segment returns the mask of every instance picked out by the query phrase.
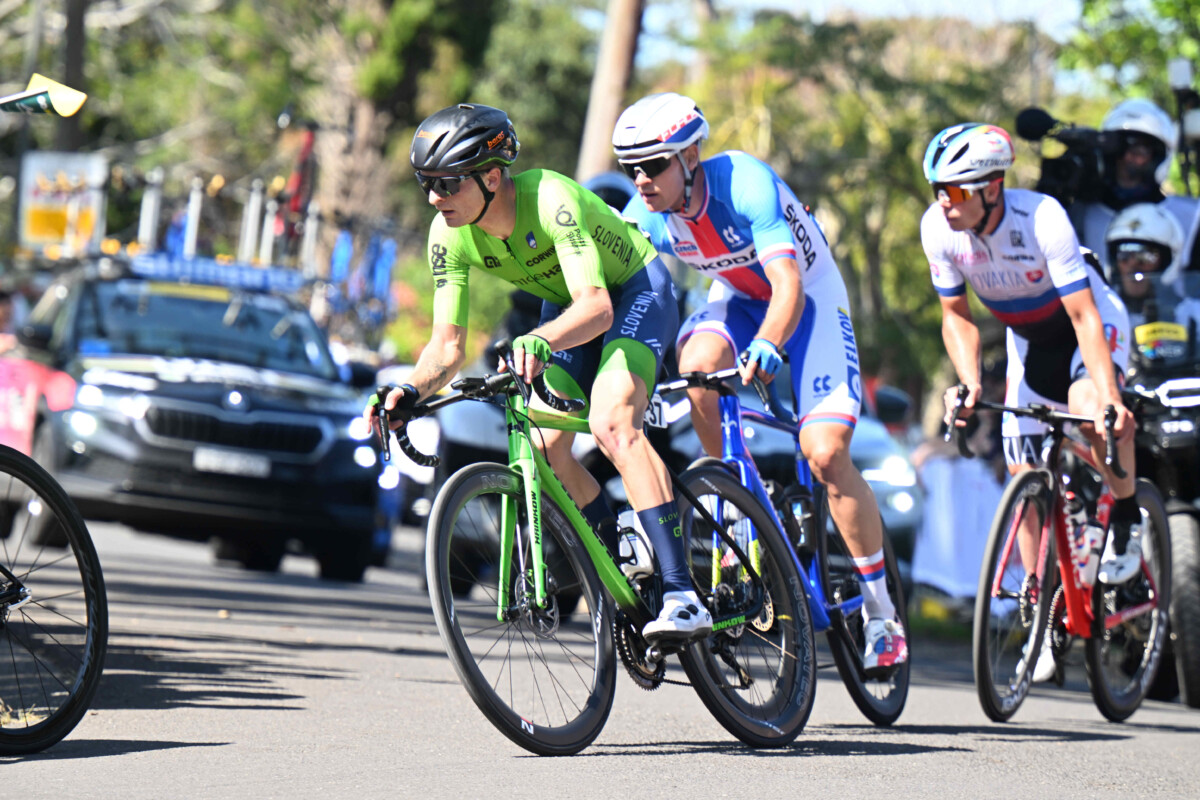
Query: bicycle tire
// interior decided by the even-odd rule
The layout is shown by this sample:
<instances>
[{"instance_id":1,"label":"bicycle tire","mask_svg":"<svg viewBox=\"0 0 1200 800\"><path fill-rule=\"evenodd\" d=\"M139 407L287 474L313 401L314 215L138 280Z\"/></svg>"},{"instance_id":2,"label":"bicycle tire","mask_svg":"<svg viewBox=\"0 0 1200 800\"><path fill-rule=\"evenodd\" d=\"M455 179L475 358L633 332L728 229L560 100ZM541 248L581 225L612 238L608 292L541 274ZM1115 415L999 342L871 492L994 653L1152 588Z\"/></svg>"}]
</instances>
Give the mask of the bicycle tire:
<instances>
[{"instance_id":1,"label":"bicycle tire","mask_svg":"<svg viewBox=\"0 0 1200 800\"><path fill-rule=\"evenodd\" d=\"M89 708L100 683L107 648L108 620L106 591L99 558L85 524L76 507L56 481L32 459L8 447L0 446L0 503L5 509L0 537L0 557L5 568L29 593L25 603L13 596L15 584L0 572L0 594L9 595L0 605L0 755L36 754L57 743L73 730ZM33 543L32 534L54 529L61 547Z\"/></svg>"},{"instance_id":2,"label":"bicycle tire","mask_svg":"<svg viewBox=\"0 0 1200 800\"><path fill-rule=\"evenodd\" d=\"M1089 685L1097 707L1108 720L1118 722L1125 720L1139 707L1154 681L1165 648L1171 593L1171 548L1167 516L1160 493L1154 485L1144 478L1137 481L1137 502L1148 513L1149 525L1142 532L1143 559L1153 578L1158 593L1153 593L1143 571L1123 585L1112 587L1097 582L1093 587L1092 603L1094 617L1091 637L1086 641L1085 660ZM1105 617L1133 607L1153 599L1156 607L1148 613L1136 616L1106 630Z\"/></svg>"},{"instance_id":3,"label":"bicycle tire","mask_svg":"<svg viewBox=\"0 0 1200 800\"><path fill-rule=\"evenodd\" d=\"M873 680L862 673L862 660L866 644L862 607L848 615L835 615L825 636L839 674L856 706L876 726L889 726L899 718L905 706L910 682L910 659L899 666L884 680ZM818 556L826 603L832 606L845 602L861 594L861 585L849 550L841 533L831 521L826 504L819 519L828 521L825 535L814 537L818 543ZM888 535L885 528L883 545L888 593L907 636L908 628L907 611L899 569ZM853 646L848 644L846 633Z\"/></svg>"},{"instance_id":4,"label":"bicycle tire","mask_svg":"<svg viewBox=\"0 0 1200 800\"><path fill-rule=\"evenodd\" d=\"M588 746L604 727L616 692L611 603L581 543L563 512L545 495L540 498L543 545L553 602L544 612L518 602L526 596L515 549L512 618L497 621L500 501L504 495L516 499L519 512L517 544L527 553L528 534L522 477L508 466L482 462L462 468L446 482L433 503L427 529L426 573L431 601L440 636L463 685L487 719L516 745L540 755L573 755ZM588 605L586 618L557 604L563 596L580 598ZM464 574L470 578L467 591L462 593Z\"/></svg>"},{"instance_id":5,"label":"bicycle tire","mask_svg":"<svg viewBox=\"0 0 1200 800\"><path fill-rule=\"evenodd\" d=\"M1189 511L1169 514L1168 523L1170 527L1172 559L1171 613L1171 643L1175 659L1174 663L1182 702L1192 708L1200 708L1200 521Z\"/></svg>"},{"instance_id":6,"label":"bicycle tire","mask_svg":"<svg viewBox=\"0 0 1200 800\"><path fill-rule=\"evenodd\" d=\"M718 522L728 528L747 518L757 530L760 553L760 573L769 595L762 612L757 618L718 631L701 641L690 644L678 657L695 691L716 720L738 739L754 748L778 748L793 742L806 724L814 702L816 660L813 627L803 582L790 549L767 509L722 465L703 466L687 470L680 479L710 512L719 505L705 498L721 499ZM689 568L698 587L711 587L713 573L712 532L705 520L687 503L680 500L681 524L687 546ZM731 550L719 561L723 584L731 589L730 596L750 585Z\"/></svg>"},{"instance_id":7,"label":"bicycle tire","mask_svg":"<svg viewBox=\"0 0 1200 800\"><path fill-rule=\"evenodd\" d=\"M1053 526L1047 524L1051 517L1054 497L1050 475L1041 469L1021 472L1013 478L1003 495L990 530L978 586L973 629L973 667L978 697L986 715L995 722L1006 722L1019 709L1031 686L1034 668L1046 631L1056 574ZM1027 507L1039 514L1039 528L1048 539L1037 568L1041 575L1034 604L1023 614L1019 598L1024 575L1017 544L1008 547L1009 535L1016 536L1015 520L1023 516ZM1003 596L993 596L993 589L1001 560L1006 558L1001 579Z\"/></svg>"}]
</instances>

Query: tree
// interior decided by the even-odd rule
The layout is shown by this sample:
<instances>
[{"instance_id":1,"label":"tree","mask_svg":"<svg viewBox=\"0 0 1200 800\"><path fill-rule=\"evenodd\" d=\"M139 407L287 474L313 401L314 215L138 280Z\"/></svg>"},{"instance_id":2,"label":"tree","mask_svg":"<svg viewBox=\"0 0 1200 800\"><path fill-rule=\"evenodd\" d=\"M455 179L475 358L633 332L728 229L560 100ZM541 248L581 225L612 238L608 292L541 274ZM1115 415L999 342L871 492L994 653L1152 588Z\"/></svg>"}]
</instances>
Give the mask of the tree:
<instances>
[{"instance_id":1,"label":"tree","mask_svg":"<svg viewBox=\"0 0 1200 800\"><path fill-rule=\"evenodd\" d=\"M683 90L698 100L709 119L712 132L705 152L739 148L766 160L813 210L824 228L848 286L862 361L867 371L885 371L915 394L923 391L923 377L934 373L944 356L940 334L940 313L920 244L919 220L933 199L920 167L924 149L936 131L956 122L977 119L1012 127L1016 109L1026 104L1030 76L1030 30L1022 25L976 30L957 21L840 19L820 23L781 12L762 12L744 32L732 26L708 25L693 45L705 52L709 66L704 84L688 84L689 69L668 64L647 77L645 90ZM1036 65L1044 93L1048 92L1054 48L1038 40ZM1033 153L1025 152L1011 182L1030 186L1035 175ZM989 326L990 315L981 313L978 320Z\"/></svg>"},{"instance_id":2,"label":"tree","mask_svg":"<svg viewBox=\"0 0 1200 800\"><path fill-rule=\"evenodd\" d=\"M1087 69L1115 96L1125 96L1130 93L1148 97L1164 108L1172 108L1166 77L1166 63L1173 58L1184 57L1194 62L1200 59L1200 0L1083 0L1080 30L1063 53L1062 66Z\"/></svg>"}]
</instances>

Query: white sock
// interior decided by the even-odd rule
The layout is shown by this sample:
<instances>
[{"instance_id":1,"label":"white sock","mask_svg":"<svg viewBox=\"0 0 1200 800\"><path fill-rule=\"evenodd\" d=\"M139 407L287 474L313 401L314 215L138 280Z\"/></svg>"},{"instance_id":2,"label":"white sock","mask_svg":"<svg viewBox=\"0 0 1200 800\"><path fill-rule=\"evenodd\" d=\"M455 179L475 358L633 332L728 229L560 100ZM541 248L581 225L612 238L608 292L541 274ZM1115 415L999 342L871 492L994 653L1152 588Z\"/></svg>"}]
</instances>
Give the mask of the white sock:
<instances>
[{"instance_id":1,"label":"white sock","mask_svg":"<svg viewBox=\"0 0 1200 800\"><path fill-rule=\"evenodd\" d=\"M879 618L890 620L895 618L897 612L887 591L884 552L881 547L875 554L865 557L853 559L859 578L864 600L864 615L867 620Z\"/></svg>"}]
</instances>

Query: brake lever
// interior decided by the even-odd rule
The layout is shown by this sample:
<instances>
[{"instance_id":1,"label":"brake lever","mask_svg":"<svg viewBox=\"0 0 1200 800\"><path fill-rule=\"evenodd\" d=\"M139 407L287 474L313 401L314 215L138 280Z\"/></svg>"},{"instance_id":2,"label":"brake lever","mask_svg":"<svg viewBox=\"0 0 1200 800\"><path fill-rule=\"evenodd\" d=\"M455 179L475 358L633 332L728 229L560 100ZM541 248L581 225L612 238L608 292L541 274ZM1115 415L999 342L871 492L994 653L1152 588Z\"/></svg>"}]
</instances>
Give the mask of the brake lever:
<instances>
[{"instance_id":1,"label":"brake lever","mask_svg":"<svg viewBox=\"0 0 1200 800\"><path fill-rule=\"evenodd\" d=\"M376 427L381 449L381 455L384 462L389 462L391 458L390 449L390 417L385 406L386 398L395 387L390 385L377 387L375 398L375 408L373 414L376 420Z\"/></svg>"}]
</instances>

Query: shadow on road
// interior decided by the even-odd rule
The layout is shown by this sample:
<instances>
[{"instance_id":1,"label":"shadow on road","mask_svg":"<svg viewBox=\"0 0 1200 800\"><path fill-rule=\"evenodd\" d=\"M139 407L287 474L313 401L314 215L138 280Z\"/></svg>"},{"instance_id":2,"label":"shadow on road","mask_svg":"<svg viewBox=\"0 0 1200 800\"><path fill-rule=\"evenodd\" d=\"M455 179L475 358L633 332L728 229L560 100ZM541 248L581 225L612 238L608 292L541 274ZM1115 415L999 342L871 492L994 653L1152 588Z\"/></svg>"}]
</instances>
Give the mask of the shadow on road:
<instances>
[{"instance_id":1,"label":"shadow on road","mask_svg":"<svg viewBox=\"0 0 1200 800\"><path fill-rule=\"evenodd\" d=\"M48 750L40 753L25 756L0 758L0 763L66 760L74 760L97 757L114 756L183 748L212 747L224 747L226 742L148 741L140 740L66 739Z\"/></svg>"}]
</instances>

